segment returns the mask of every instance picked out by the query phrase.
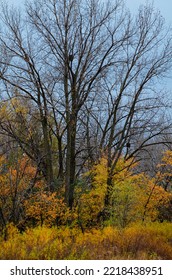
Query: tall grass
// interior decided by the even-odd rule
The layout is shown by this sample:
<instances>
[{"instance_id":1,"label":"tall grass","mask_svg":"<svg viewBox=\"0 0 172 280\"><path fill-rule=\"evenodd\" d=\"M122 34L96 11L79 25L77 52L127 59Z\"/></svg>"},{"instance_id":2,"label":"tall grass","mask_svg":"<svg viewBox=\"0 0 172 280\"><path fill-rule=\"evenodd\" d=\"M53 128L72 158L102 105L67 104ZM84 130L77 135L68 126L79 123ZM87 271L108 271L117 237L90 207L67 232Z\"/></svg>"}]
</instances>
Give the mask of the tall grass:
<instances>
[{"instance_id":1,"label":"tall grass","mask_svg":"<svg viewBox=\"0 0 172 280\"><path fill-rule=\"evenodd\" d=\"M146 225L140 224L135 224L126 228L122 229L110 227L106 227L103 229L93 229L82 233L79 229L75 228L71 229L66 227L62 228L52 228L44 227L30 228L23 233L20 233L14 226L10 225L7 230L7 239L5 242L2 235L0 242L0 259L17 259L21 260L28 259L32 260L34 259L38 260L69 259L135 259L156 259L161 260L168 259L172 259L172 223L151 223Z\"/></svg>"}]
</instances>

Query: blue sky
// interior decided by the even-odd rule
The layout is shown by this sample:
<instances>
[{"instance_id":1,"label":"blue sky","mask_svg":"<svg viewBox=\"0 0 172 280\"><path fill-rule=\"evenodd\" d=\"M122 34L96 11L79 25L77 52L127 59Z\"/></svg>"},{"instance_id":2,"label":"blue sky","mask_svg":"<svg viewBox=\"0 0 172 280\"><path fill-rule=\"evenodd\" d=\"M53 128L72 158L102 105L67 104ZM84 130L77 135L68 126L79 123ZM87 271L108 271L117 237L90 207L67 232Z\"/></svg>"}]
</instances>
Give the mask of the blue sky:
<instances>
[{"instance_id":1,"label":"blue sky","mask_svg":"<svg viewBox=\"0 0 172 280\"><path fill-rule=\"evenodd\" d=\"M125 0L127 7L129 7L132 11L136 11L138 9L139 5L148 3L152 3L153 1L155 7L160 11L162 15L166 20L167 23L171 23L172 25L172 19L171 15L172 7L172 0L156 0L152 1L140 0Z\"/></svg>"},{"instance_id":2,"label":"blue sky","mask_svg":"<svg viewBox=\"0 0 172 280\"><path fill-rule=\"evenodd\" d=\"M142 4L151 3L153 2L154 3L154 7L158 9L161 13L164 18L165 18L167 26L169 24L171 24L172 26L172 19L171 15L172 7L172 0L124 0L124 3L125 1L127 7L133 12L137 12L138 7ZM21 5L25 3L25 0L4 0L2 1L6 2L10 4L13 4L17 6L23 6ZM170 84L169 87L171 88L171 80L168 80L167 84Z\"/></svg>"},{"instance_id":3,"label":"blue sky","mask_svg":"<svg viewBox=\"0 0 172 280\"><path fill-rule=\"evenodd\" d=\"M161 11L162 15L166 20L167 23L172 23L171 13L172 9L172 0L154 0L154 6ZM128 7L132 10L130 11L136 11L140 4L145 4L147 1L145 0L124 0L127 6ZM24 0L6 0L8 3L17 5L21 5L26 1ZM149 1L147 2L152 2L151 0L147 0Z\"/></svg>"}]
</instances>

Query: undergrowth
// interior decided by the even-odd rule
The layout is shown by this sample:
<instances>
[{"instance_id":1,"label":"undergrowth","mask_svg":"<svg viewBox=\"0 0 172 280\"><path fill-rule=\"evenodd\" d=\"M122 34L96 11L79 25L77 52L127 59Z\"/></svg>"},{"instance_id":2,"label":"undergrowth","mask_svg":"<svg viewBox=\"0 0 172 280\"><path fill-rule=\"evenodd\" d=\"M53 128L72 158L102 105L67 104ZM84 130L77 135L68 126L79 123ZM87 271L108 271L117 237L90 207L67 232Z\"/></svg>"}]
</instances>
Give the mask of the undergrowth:
<instances>
[{"instance_id":1,"label":"undergrowth","mask_svg":"<svg viewBox=\"0 0 172 280\"><path fill-rule=\"evenodd\" d=\"M172 223L151 223L146 225L140 224L134 224L123 229L111 227L106 227L102 229L92 229L82 233L80 229L76 228L71 229L66 227L56 228L40 227L27 229L24 233L20 233L17 228L10 224L7 229L5 241L2 234L0 242L0 259L25 260L25 259L36 260L71 260L76 259L80 260L87 259L110 259L149 259L147 260L156 259L161 260L168 259L172 259Z\"/></svg>"}]
</instances>

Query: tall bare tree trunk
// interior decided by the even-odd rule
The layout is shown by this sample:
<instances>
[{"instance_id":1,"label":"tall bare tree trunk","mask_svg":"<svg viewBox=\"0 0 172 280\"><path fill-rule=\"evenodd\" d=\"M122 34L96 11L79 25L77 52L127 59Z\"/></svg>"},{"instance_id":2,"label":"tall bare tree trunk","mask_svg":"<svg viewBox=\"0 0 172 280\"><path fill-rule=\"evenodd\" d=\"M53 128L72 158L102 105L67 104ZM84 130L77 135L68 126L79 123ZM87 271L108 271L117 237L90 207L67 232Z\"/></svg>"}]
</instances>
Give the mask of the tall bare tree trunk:
<instances>
[{"instance_id":1,"label":"tall bare tree trunk","mask_svg":"<svg viewBox=\"0 0 172 280\"><path fill-rule=\"evenodd\" d=\"M48 125L46 117L43 117L42 124L44 140L44 152L46 167L45 173L46 175L46 179L48 186L49 190L53 192L54 190L54 183L52 161L52 154L50 145L49 141L48 132Z\"/></svg>"},{"instance_id":2,"label":"tall bare tree trunk","mask_svg":"<svg viewBox=\"0 0 172 280\"><path fill-rule=\"evenodd\" d=\"M67 134L67 149L66 168L66 196L65 194L67 204L71 209L73 205L74 196L74 192L75 176L75 167L76 163L75 156L75 148L76 130L76 119L73 115L71 118L71 119Z\"/></svg>"},{"instance_id":3,"label":"tall bare tree trunk","mask_svg":"<svg viewBox=\"0 0 172 280\"><path fill-rule=\"evenodd\" d=\"M74 198L75 175L76 163L76 154L75 156L76 150L76 133L77 119L76 96L76 89L75 80L72 86L72 95L71 93L72 101L72 110L68 117L69 118L67 130L67 148L66 167L66 190L65 194L67 205L72 209Z\"/></svg>"}]
</instances>

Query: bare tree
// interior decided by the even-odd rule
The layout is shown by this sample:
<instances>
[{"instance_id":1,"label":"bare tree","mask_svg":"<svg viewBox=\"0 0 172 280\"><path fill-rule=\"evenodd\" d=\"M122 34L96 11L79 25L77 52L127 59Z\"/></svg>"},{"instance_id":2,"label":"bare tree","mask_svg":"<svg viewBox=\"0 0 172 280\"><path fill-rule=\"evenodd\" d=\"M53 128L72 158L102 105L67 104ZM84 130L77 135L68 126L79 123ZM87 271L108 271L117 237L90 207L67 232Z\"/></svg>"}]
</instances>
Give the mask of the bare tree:
<instances>
[{"instance_id":1,"label":"bare tree","mask_svg":"<svg viewBox=\"0 0 172 280\"><path fill-rule=\"evenodd\" d=\"M39 164L44 172L49 187L53 192L55 188L55 176L65 182L65 196L68 206L72 209L74 198L74 191L77 175L84 170L83 166L88 162L88 168L100 156L102 151L107 153L109 170L107 195L105 201L105 206L110 203L113 173L117 162L122 154L127 158L136 155L138 151L149 145L149 141L158 135L166 132L167 124L160 125L158 117L165 105L155 87L155 83L167 73L171 66L172 53L170 31L164 28L164 20L150 5L141 7L136 18L132 18L130 14L120 0L106 2L91 0L84 1L80 0L39 0L26 3L26 17L23 19L18 11L12 11L5 6L2 10L3 29L0 35L1 49L0 66L5 95L12 99L14 88L18 90L20 96L24 99L29 99L32 105L29 115L33 115L32 108L36 108L38 122L41 126L43 149L34 140L33 145L39 158ZM25 141L13 130L1 125L2 130L11 131L11 137L15 138L26 151L36 160L35 154L30 147L30 142ZM57 157L54 157L53 143L52 138L56 140ZM58 165L58 175L54 170L54 165Z\"/></svg>"}]
</instances>

